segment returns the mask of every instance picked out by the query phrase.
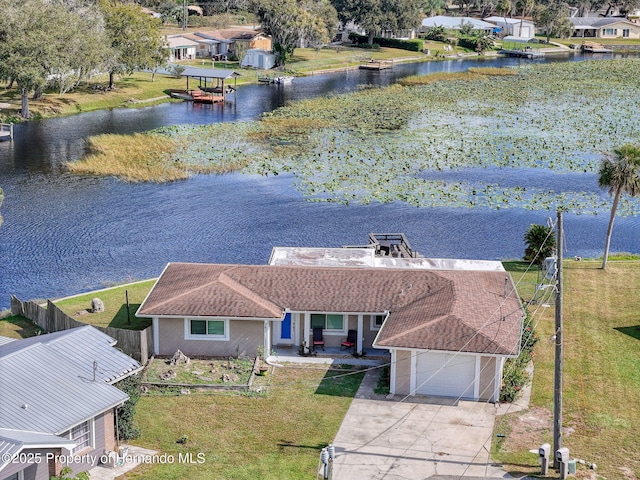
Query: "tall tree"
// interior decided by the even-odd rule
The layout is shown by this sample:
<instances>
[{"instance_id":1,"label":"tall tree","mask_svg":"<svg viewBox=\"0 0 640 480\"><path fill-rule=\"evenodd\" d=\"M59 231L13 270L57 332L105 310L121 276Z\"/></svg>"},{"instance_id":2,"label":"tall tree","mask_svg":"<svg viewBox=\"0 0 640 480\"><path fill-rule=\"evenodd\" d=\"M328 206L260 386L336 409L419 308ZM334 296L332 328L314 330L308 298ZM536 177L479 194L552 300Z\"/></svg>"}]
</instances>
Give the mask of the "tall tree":
<instances>
[{"instance_id":1,"label":"tall tree","mask_svg":"<svg viewBox=\"0 0 640 480\"><path fill-rule=\"evenodd\" d=\"M556 241L551 228L543 225L533 224L527 231L524 236L525 246L524 260L536 264L541 265L544 261L544 259L553 255L556 247Z\"/></svg>"},{"instance_id":2,"label":"tall tree","mask_svg":"<svg viewBox=\"0 0 640 480\"><path fill-rule=\"evenodd\" d=\"M115 75L126 73L131 74L137 69L154 69L157 64L157 55L163 48L163 40L160 34L160 21L141 12L139 6L132 4L126 4L101 0L100 5L105 21L105 27L111 43L111 49L107 66L109 74L109 88L113 88Z\"/></svg>"},{"instance_id":3,"label":"tall tree","mask_svg":"<svg viewBox=\"0 0 640 480\"><path fill-rule=\"evenodd\" d=\"M252 7L253 12L257 15L265 32L271 34L278 65L285 65L299 43L303 41L313 44L320 44L328 42L337 22L337 15L335 10L327 0L314 1L310 0L255 0Z\"/></svg>"},{"instance_id":4,"label":"tall tree","mask_svg":"<svg viewBox=\"0 0 640 480\"><path fill-rule=\"evenodd\" d=\"M61 1L26 0L20 3L10 0L0 0L0 78L14 82L20 91L22 100L21 114L25 119L30 117L28 96L30 92L42 92L48 83L55 82L63 92L73 87L91 71L99 66L104 60L104 33L100 14L96 8L79 0Z\"/></svg>"},{"instance_id":5,"label":"tall tree","mask_svg":"<svg viewBox=\"0 0 640 480\"><path fill-rule=\"evenodd\" d=\"M338 17L342 23L354 22L366 31L369 45L373 43L373 39L376 34L386 30L394 32L416 28L420 24L422 5L423 0L331 0L338 13Z\"/></svg>"},{"instance_id":6,"label":"tall tree","mask_svg":"<svg viewBox=\"0 0 640 480\"><path fill-rule=\"evenodd\" d=\"M600 187L607 188L609 195L613 195L613 200L607 233L603 258L602 268L605 269L607 264L610 246L610 242L617 209L621 195L625 193L633 197L640 194L640 146L630 144L626 144L618 149L614 150L613 155L606 155L601 162L598 181Z\"/></svg>"},{"instance_id":7,"label":"tall tree","mask_svg":"<svg viewBox=\"0 0 640 480\"><path fill-rule=\"evenodd\" d=\"M565 38L570 37L573 27L569 19L569 7L565 3L553 2L547 5L537 4L533 11L533 18L539 29L545 32L548 43L551 36L561 38Z\"/></svg>"},{"instance_id":8,"label":"tall tree","mask_svg":"<svg viewBox=\"0 0 640 480\"><path fill-rule=\"evenodd\" d=\"M45 87L48 73L46 66L50 58L57 53L59 46L56 40L56 33L64 28L64 24L60 24L58 10L40 0L27 0L18 5L10 0L2 0L0 4L0 10L2 14L0 18L0 78L13 81L20 91L22 100L21 117L26 118L30 117L28 96L31 91L40 91Z\"/></svg>"}]
</instances>

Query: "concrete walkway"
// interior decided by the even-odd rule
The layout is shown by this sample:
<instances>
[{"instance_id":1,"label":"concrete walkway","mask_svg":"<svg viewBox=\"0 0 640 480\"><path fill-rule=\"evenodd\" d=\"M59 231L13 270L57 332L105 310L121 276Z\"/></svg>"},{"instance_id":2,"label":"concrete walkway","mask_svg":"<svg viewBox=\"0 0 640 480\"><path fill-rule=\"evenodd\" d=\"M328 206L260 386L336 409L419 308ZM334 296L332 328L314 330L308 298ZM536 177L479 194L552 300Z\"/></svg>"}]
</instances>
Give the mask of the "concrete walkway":
<instances>
[{"instance_id":1,"label":"concrete walkway","mask_svg":"<svg viewBox=\"0 0 640 480\"><path fill-rule=\"evenodd\" d=\"M127 456L122 459L122 464L116 467L112 467L101 465L94 467L88 471L91 480L112 480L132 470L142 463L153 463L150 459L158 452L139 447L127 445L124 445L128 450Z\"/></svg>"},{"instance_id":2,"label":"concrete walkway","mask_svg":"<svg viewBox=\"0 0 640 480\"><path fill-rule=\"evenodd\" d=\"M333 480L348 480L357 478L395 480L413 480L431 478L511 478L500 467L491 463L489 456L496 410L495 405L482 402L453 401L436 397L406 398L402 397L389 399L373 393L379 372L375 370L367 373L343 421L334 441L336 449L333 474Z\"/></svg>"}]
</instances>

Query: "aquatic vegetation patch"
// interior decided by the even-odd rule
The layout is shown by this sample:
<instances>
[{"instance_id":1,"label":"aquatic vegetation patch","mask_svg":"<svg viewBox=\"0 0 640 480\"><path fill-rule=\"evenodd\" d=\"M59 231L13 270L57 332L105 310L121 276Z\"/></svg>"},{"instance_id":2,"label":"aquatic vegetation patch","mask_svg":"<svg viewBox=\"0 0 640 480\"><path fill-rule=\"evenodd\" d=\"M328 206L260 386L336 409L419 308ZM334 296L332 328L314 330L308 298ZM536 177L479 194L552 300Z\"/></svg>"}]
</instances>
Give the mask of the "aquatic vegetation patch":
<instances>
[{"instance_id":1,"label":"aquatic vegetation patch","mask_svg":"<svg viewBox=\"0 0 640 480\"><path fill-rule=\"evenodd\" d=\"M293 174L294 186L312 201L360 203L401 201L416 206L446 206L504 208L555 209L561 206L577 213L595 213L609 208L610 200L597 186L596 172L602 155L625 143L637 143L640 138L640 112L636 105L640 60L623 60L566 62L501 69L475 68L469 72L437 74L406 78L401 84L380 88L368 86L352 93L298 101L263 115L260 121L160 128L147 135L152 143L163 137L172 148L155 146L152 154L139 153L142 163L156 161L164 168L180 170L185 177L195 172L222 173L233 170L262 175ZM639 214L640 200L623 198L620 214ZM502 184L498 172L511 172L518 176L518 184ZM534 181L534 171L551 173L552 186ZM557 175L580 175L589 182L567 182ZM471 179L466 176L470 168L477 174ZM447 171L453 175L435 177Z\"/></svg>"},{"instance_id":2,"label":"aquatic vegetation patch","mask_svg":"<svg viewBox=\"0 0 640 480\"><path fill-rule=\"evenodd\" d=\"M118 135L107 134L91 137L88 141L89 154L80 161L67 163L66 166L71 172L79 174L102 175L114 175L131 182L144 181L156 181L159 177L165 180L173 180L185 178L184 168L179 162L167 163L166 159L177 149L177 142L171 138L150 134Z\"/></svg>"},{"instance_id":3,"label":"aquatic vegetation patch","mask_svg":"<svg viewBox=\"0 0 640 480\"><path fill-rule=\"evenodd\" d=\"M317 129L304 136L304 143L294 156L271 155L259 163L247 166L250 172L266 174L288 171L295 173L297 188L317 201L355 202L359 203L401 201L418 206L486 206L492 208L517 207L535 209L554 209L561 206L578 213L593 213L609 208L609 198L597 189L594 176L592 191L574 191L570 183L551 189L529 183L527 169L540 169L560 174L572 172L594 175L602 154L620 145L640 138L640 116L634 101L640 64L636 59L563 63L529 66L517 70L517 75L505 75L471 81L456 76L452 79L407 87L397 87L336 97L322 105L319 100L298 102L272 113L269 117L320 119L358 119L332 128ZM431 180L424 177L424 172L495 167L522 171L521 187L502 186L493 182L488 172L484 182ZM403 108L395 106L398 117L394 126L385 129L380 117L386 113L378 102L394 106L393 99L401 95ZM627 199L622 214L640 213L639 201Z\"/></svg>"}]
</instances>

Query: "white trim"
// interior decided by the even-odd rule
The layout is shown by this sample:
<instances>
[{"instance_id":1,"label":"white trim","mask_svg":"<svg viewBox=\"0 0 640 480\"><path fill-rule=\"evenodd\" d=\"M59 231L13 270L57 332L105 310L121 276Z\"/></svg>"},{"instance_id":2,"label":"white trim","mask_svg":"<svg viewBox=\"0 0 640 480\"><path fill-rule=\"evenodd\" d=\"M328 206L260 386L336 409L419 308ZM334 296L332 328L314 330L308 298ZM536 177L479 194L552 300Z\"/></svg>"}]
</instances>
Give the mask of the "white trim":
<instances>
[{"instance_id":1,"label":"white trim","mask_svg":"<svg viewBox=\"0 0 640 480\"><path fill-rule=\"evenodd\" d=\"M264 322L264 334L263 343L264 347L265 357L269 355L269 351L270 353L272 348L271 337L271 325L270 321L266 320Z\"/></svg>"},{"instance_id":2,"label":"white trim","mask_svg":"<svg viewBox=\"0 0 640 480\"><path fill-rule=\"evenodd\" d=\"M187 340L219 341L229 341L230 336L229 333L229 318L216 318L214 319L210 317L205 318L193 317L184 318L184 339ZM224 322L224 335L216 335L204 334L200 335L196 334L191 334L191 320L210 321L220 321Z\"/></svg>"},{"instance_id":3,"label":"white trim","mask_svg":"<svg viewBox=\"0 0 640 480\"><path fill-rule=\"evenodd\" d=\"M159 318L157 317L152 317L152 325L153 343L154 355L159 355Z\"/></svg>"},{"instance_id":4,"label":"white trim","mask_svg":"<svg viewBox=\"0 0 640 480\"><path fill-rule=\"evenodd\" d=\"M370 331L379 331L383 324L385 320L385 315L383 314L370 314ZM376 326L376 317L382 317L382 324L378 326L377 324Z\"/></svg>"},{"instance_id":5,"label":"white trim","mask_svg":"<svg viewBox=\"0 0 640 480\"><path fill-rule=\"evenodd\" d=\"M410 366L410 380L409 395L416 395L417 383L417 366L418 356L416 351L411 351Z\"/></svg>"},{"instance_id":6,"label":"white trim","mask_svg":"<svg viewBox=\"0 0 640 480\"><path fill-rule=\"evenodd\" d=\"M357 323L357 329L356 346L356 350L358 354L362 354L363 342L363 316L362 314L358 314Z\"/></svg>"},{"instance_id":7,"label":"white trim","mask_svg":"<svg viewBox=\"0 0 640 480\"><path fill-rule=\"evenodd\" d=\"M332 336L344 336L347 334L348 326L349 313L337 312L309 312L309 325L311 329L311 315L325 315L325 326L323 329L323 335ZM341 315L343 325L342 329L330 329L326 328L326 315Z\"/></svg>"},{"instance_id":8,"label":"white trim","mask_svg":"<svg viewBox=\"0 0 640 480\"><path fill-rule=\"evenodd\" d=\"M397 357L397 351L394 349L390 351L391 355L390 366L390 394L395 394L396 390L396 379Z\"/></svg>"},{"instance_id":9,"label":"white trim","mask_svg":"<svg viewBox=\"0 0 640 480\"><path fill-rule=\"evenodd\" d=\"M502 383L502 378L504 362L504 358L496 360L495 364L494 381L494 397L493 401L496 403L499 402L500 396L500 390Z\"/></svg>"},{"instance_id":10,"label":"white trim","mask_svg":"<svg viewBox=\"0 0 640 480\"><path fill-rule=\"evenodd\" d=\"M473 396L474 400L478 400L479 398L480 381L481 369L481 356L476 354L476 359L474 377L474 383Z\"/></svg>"},{"instance_id":11,"label":"white trim","mask_svg":"<svg viewBox=\"0 0 640 480\"><path fill-rule=\"evenodd\" d=\"M67 436L70 440L76 442L76 446L69 449L66 449L73 455L77 455L89 449L95 449L96 444L95 439L95 417L94 417L78 424L70 428L69 428ZM89 434L89 445L81 450L74 452L74 448L78 448L78 442L72 438L72 430L84 424L88 424ZM104 416L102 420L104 421Z\"/></svg>"},{"instance_id":12,"label":"white trim","mask_svg":"<svg viewBox=\"0 0 640 480\"><path fill-rule=\"evenodd\" d=\"M282 321L284 317L233 317L225 316L203 315L191 315L186 318L198 320L223 320L230 319L234 321L277 321ZM184 319L186 315L182 314L178 314L176 315L158 315L158 318L163 319ZM150 318L148 316L144 318Z\"/></svg>"}]
</instances>

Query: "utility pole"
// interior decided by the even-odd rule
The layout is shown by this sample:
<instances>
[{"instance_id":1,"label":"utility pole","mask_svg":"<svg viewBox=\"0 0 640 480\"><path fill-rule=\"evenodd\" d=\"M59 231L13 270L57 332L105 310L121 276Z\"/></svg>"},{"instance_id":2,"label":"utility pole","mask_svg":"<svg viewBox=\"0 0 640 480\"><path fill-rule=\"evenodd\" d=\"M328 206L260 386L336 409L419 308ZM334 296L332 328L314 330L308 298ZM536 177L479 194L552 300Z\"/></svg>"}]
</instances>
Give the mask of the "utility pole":
<instances>
[{"instance_id":1,"label":"utility pole","mask_svg":"<svg viewBox=\"0 0 640 480\"><path fill-rule=\"evenodd\" d=\"M556 264L557 274L556 279L557 285L556 296L555 319L555 359L554 382L554 447L552 452L554 459L554 468L558 469L560 466L555 454L562 446L562 367L563 351L562 328L562 308L563 258L562 254L563 238L562 210L558 208L557 215L557 259Z\"/></svg>"},{"instance_id":2,"label":"utility pole","mask_svg":"<svg viewBox=\"0 0 640 480\"><path fill-rule=\"evenodd\" d=\"M187 29L187 22L188 12L186 0L183 0L183 23L182 27L183 31L186 31Z\"/></svg>"}]
</instances>

